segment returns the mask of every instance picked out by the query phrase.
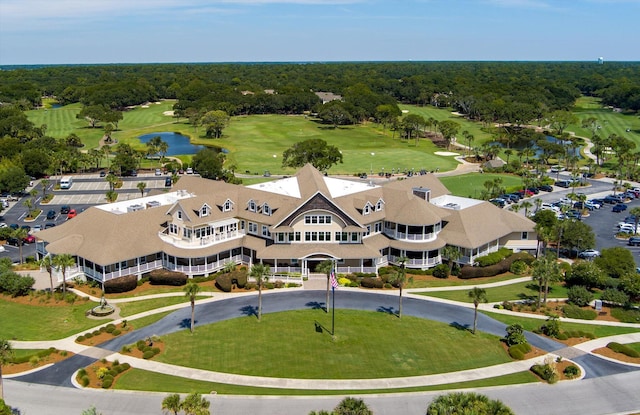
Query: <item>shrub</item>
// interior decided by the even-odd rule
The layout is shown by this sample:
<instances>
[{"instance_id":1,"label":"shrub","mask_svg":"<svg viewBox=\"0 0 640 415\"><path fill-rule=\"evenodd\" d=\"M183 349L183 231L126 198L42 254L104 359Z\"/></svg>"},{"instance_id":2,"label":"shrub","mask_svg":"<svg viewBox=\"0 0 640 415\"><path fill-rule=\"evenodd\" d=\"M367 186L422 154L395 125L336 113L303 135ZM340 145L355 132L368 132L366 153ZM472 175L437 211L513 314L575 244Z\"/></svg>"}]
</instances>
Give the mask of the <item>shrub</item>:
<instances>
[{"instance_id":1,"label":"shrub","mask_svg":"<svg viewBox=\"0 0 640 415\"><path fill-rule=\"evenodd\" d=\"M38 365L40 361L41 360L37 357L39 356L31 356L29 359L29 361L30 365L34 367Z\"/></svg>"},{"instance_id":2,"label":"shrub","mask_svg":"<svg viewBox=\"0 0 640 415\"><path fill-rule=\"evenodd\" d=\"M572 304L568 304L563 307L563 312L565 317L578 319L589 320L595 320L598 314L593 310L588 309L584 309Z\"/></svg>"},{"instance_id":3,"label":"shrub","mask_svg":"<svg viewBox=\"0 0 640 415\"><path fill-rule=\"evenodd\" d=\"M280 280L276 280L274 283L274 287L278 289L281 288L283 288L285 284L284 283L284 282Z\"/></svg>"},{"instance_id":4,"label":"shrub","mask_svg":"<svg viewBox=\"0 0 640 415\"><path fill-rule=\"evenodd\" d=\"M83 387L87 387L89 385L90 381L89 377L85 375L80 378L80 382Z\"/></svg>"},{"instance_id":5,"label":"shrub","mask_svg":"<svg viewBox=\"0 0 640 415\"><path fill-rule=\"evenodd\" d=\"M148 350L143 353L143 359L149 359L155 356L155 354L152 350Z\"/></svg>"},{"instance_id":6,"label":"shrub","mask_svg":"<svg viewBox=\"0 0 640 415\"><path fill-rule=\"evenodd\" d=\"M121 334L121 331L118 329L114 329L116 330L113 330L111 334L114 336L117 336Z\"/></svg>"},{"instance_id":7,"label":"shrub","mask_svg":"<svg viewBox=\"0 0 640 415\"><path fill-rule=\"evenodd\" d=\"M445 279L449 277L449 269L448 265L444 264L440 264L435 267L434 267L432 271L432 275L437 278Z\"/></svg>"},{"instance_id":8,"label":"shrub","mask_svg":"<svg viewBox=\"0 0 640 415\"><path fill-rule=\"evenodd\" d=\"M85 368L82 368L78 370L77 375L80 379L81 378L88 375Z\"/></svg>"},{"instance_id":9,"label":"shrub","mask_svg":"<svg viewBox=\"0 0 640 415\"><path fill-rule=\"evenodd\" d=\"M588 305L594 298L593 294L583 286L573 286L568 289L568 301L576 306L581 307Z\"/></svg>"},{"instance_id":10,"label":"shrub","mask_svg":"<svg viewBox=\"0 0 640 415\"><path fill-rule=\"evenodd\" d=\"M93 334L91 333L85 333L84 336L86 339L89 339L93 337Z\"/></svg>"},{"instance_id":11,"label":"shrub","mask_svg":"<svg viewBox=\"0 0 640 415\"><path fill-rule=\"evenodd\" d=\"M81 335L77 337L76 340L77 342L81 342L85 341L86 337L83 335Z\"/></svg>"},{"instance_id":12,"label":"shrub","mask_svg":"<svg viewBox=\"0 0 640 415\"><path fill-rule=\"evenodd\" d=\"M556 383L558 379L555 362L550 357L546 359L544 364L537 364L532 366L531 369L534 373L544 380L551 384Z\"/></svg>"},{"instance_id":13,"label":"shrub","mask_svg":"<svg viewBox=\"0 0 640 415\"><path fill-rule=\"evenodd\" d=\"M134 290L137 286L137 275L129 275L122 277L113 279L105 282L104 285L105 293L121 293L130 291Z\"/></svg>"},{"instance_id":14,"label":"shrub","mask_svg":"<svg viewBox=\"0 0 640 415\"><path fill-rule=\"evenodd\" d=\"M619 307L615 307L611 309L611 315L615 318L622 322L631 323L640 323L640 310L631 308L627 309Z\"/></svg>"},{"instance_id":15,"label":"shrub","mask_svg":"<svg viewBox=\"0 0 640 415\"><path fill-rule=\"evenodd\" d=\"M508 350L510 356L515 359L519 360L523 360L526 354L530 352L532 350L531 346L527 343L519 343L521 344L516 344L509 347Z\"/></svg>"},{"instance_id":16,"label":"shrub","mask_svg":"<svg viewBox=\"0 0 640 415\"><path fill-rule=\"evenodd\" d=\"M22 276L16 273L9 271L0 273L0 292L5 292L13 297L24 296L30 292L35 281L31 276Z\"/></svg>"},{"instance_id":17,"label":"shrub","mask_svg":"<svg viewBox=\"0 0 640 415\"><path fill-rule=\"evenodd\" d=\"M494 265L484 267L468 266L464 266L460 271L459 279L467 279L494 276L509 271L514 261L522 261L526 264L530 264L535 258L531 255L525 252L520 252L515 254L514 254Z\"/></svg>"},{"instance_id":18,"label":"shrub","mask_svg":"<svg viewBox=\"0 0 640 415\"><path fill-rule=\"evenodd\" d=\"M107 331L105 332L112 334L115 329L115 327L111 326L113 327L106 327L104 331Z\"/></svg>"},{"instance_id":19,"label":"shrub","mask_svg":"<svg viewBox=\"0 0 640 415\"><path fill-rule=\"evenodd\" d=\"M606 288L602 293L600 298L604 302L611 305L627 305L630 300L629 296L624 292L614 288Z\"/></svg>"},{"instance_id":20,"label":"shrub","mask_svg":"<svg viewBox=\"0 0 640 415\"><path fill-rule=\"evenodd\" d=\"M372 277L363 277L360 283L362 287L367 288L383 288L383 282L381 279Z\"/></svg>"},{"instance_id":21,"label":"shrub","mask_svg":"<svg viewBox=\"0 0 640 415\"><path fill-rule=\"evenodd\" d=\"M99 379L103 379L107 374L109 371L110 370L106 367L99 367L96 371L96 375Z\"/></svg>"},{"instance_id":22,"label":"shrub","mask_svg":"<svg viewBox=\"0 0 640 415\"><path fill-rule=\"evenodd\" d=\"M229 274L222 274L217 277L215 281L215 284L217 288L224 292L231 292L232 288L232 282L231 275Z\"/></svg>"},{"instance_id":23,"label":"shrub","mask_svg":"<svg viewBox=\"0 0 640 415\"><path fill-rule=\"evenodd\" d=\"M506 258L513 253L510 249L504 248L500 248L499 250L477 258L476 261L480 267L484 267L497 264Z\"/></svg>"},{"instance_id":24,"label":"shrub","mask_svg":"<svg viewBox=\"0 0 640 415\"><path fill-rule=\"evenodd\" d=\"M615 342L611 342L607 344L607 347L615 352L624 354L625 355L633 358L637 358L640 357L640 353L637 351L623 344L622 344Z\"/></svg>"},{"instance_id":25,"label":"shrub","mask_svg":"<svg viewBox=\"0 0 640 415\"><path fill-rule=\"evenodd\" d=\"M146 342L143 340L138 340L136 343L136 347L139 351L143 351L147 346Z\"/></svg>"},{"instance_id":26,"label":"shrub","mask_svg":"<svg viewBox=\"0 0 640 415\"><path fill-rule=\"evenodd\" d=\"M573 365L570 365L565 368L563 372L566 377L570 379L574 378L580 375L580 370L577 366Z\"/></svg>"},{"instance_id":27,"label":"shrub","mask_svg":"<svg viewBox=\"0 0 640 415\"><path fill-rule=\"evenodd\" d=\"M248 281L247 280L248 273L246 269L246 268L238 270L235 270L230 273L231 281L232 285L235 284L238 288L242 288L241 289L245 287Z\"/></svg>"},{"instance_id":28,"label":"shrub","mask_svg":"<svg viewBox=\"0 0 640 415\"><path fill-rule=\"evenodd\" d=\"M107 389L111 387L113 383L113 377L109 376L106 376L102 381L102 388Z\"/></svg>"},{"instance_id":29,"label":"shrub","mask_svg":"<svg viewBox=\"0 0 640 415\"><path fill-rule=\"evenodd\" d=\"M149 280L150 284L155 285L180 286L185 285L188 279L187 275L181 272L174 271L162 269L157 269L159 270L154 270L149 273Z\"/></svg>"},{"instance_id":30,"label":"shrub","mask_svg":"<svg viewBox=\"0 0 640 415\"><path fill-rule=\"evenodd\" d=\"M522 326L518 323L507 326L506 329L507 334L505 338L507 345L511 346L521 344L526 344L527 342L526 338L524 334L524 330Z\"/></svg>"},{"instance_id":31,"label":"shrub","mask_svg":"<svg viewBox=\"0 0 640 415\"><path fill-rule=\"evenodd\" d=\"M510 272L517 275L523 275L528 270L528 266L525 262L521 260L518 260L513 262L510 268Z\"/></svg>"},{"instance_id":32,"label":"shrub","mask_svg":"<svg viewBox=\"0 0 640 415\"><path fill-rule=\"evenodd\" d=\"M560 333L560 323L557 316L549 316L545 324L540 327L540 331L546 335L550 337L557 337Z\"/></svg>"},{"instance_id":33,"label":"shrub","mask_svg":"<svg viewBox=\"0 0 640 415\"><path fill-rule=\"evenodd\" d=\"M123 371L125 371L129 369L131 368L129 367L131 367L129 363L124 363L120 365L123 369Z\"/></svg>"}]
</instances>

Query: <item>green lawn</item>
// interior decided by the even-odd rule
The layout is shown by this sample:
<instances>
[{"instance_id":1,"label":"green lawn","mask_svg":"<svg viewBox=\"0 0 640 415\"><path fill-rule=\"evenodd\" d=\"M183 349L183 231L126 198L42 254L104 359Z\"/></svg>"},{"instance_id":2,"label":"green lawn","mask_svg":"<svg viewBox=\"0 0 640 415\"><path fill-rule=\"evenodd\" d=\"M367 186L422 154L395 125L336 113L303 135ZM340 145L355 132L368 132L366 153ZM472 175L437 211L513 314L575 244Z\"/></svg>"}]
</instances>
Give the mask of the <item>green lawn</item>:
<instances>
[{"instance_id":1,"label":"green lawn","mask_svg":"<svg viewBox=\"0 0 640 415\"><path fill-rule=\"evenodd\" d=\"M624 114L616 112L609 108L603 108L599 99L592 97L582 97L577 100L574 110L574 113L580 120L577 124L569 125L567 130L575 132L579 136L590 138L592 133L589 130L582 128L581 123L583 119L590 117L595 117L602 128L597 133L602 137L607 137L612 134L615 134L630 139L640 146L640 120L637 116ZM627 129L632 130L627 133Z\"/></svg>"},{"instance_id":2,"label":"green lawn","mask_svg":"<svg viewBox=\"0 0 640 415\"><path fill-rule=\"evenodd\" d=\"M157 359L167 363L209 370L257 376L304 378L331 378L338 379L413 376L449 372L510 362L497 337L484 333L472 334L467 330L460 330L443 323L405 316L401 319L386 313L338 309L336 313L336 340L332 341L331 336L325 332L319 333L315 330L314 321L331 328L331 315L319 310L301 310L264 315L261 323L254 317L237 318L198 328L193 335L187 330L164 336L166 350Z\"/></svg>"},{"instance_id":3,"label":"green lawn","mask_svg":"<svg viewBox=\"0 0 640 415\"><path fill-rule=\"evenodd\" d=\"M0 326L0 338L25 341L30 340L50 340L63 338L99 325L110 320L92 320L85 317L85 311L94 306L96 303L88 303L59 306L26 305L0 300L0 316L13 316L9 319L5 318Z\"/></svg>"},{"instance_id":4,"label":"green lawn","mask_svg":"<svg viewBox=\"0 0 640 415\"><path fill-rule=\"evenodd\" d=\"M640 342L635 342L637 343L628 343L625 345L635 350L640 353Z\"/></svg>"},{"instance_id":5,"label":"green lawn","mask_svg":"<svg viewBox=\"0 0 640 415\"><path fill-rule=\"evenodd\" d=\"M640 331L640 329L626 327L622 327L599 325L584 324L576 323L561 322L560 325L561 330L565 331L570 330L577 330L594 333L597 338L622 334L633 333ZM522 317L489 312L482 312L492 318L508 325L518 323L522 325L525 330L531 331L538 328L543 324L545 320Z\"/></svg>"},{"instance_id":6,"label":"green lawn","mask_svg":"<svg viewBox=\"0 0 640 415\"><path fill-rule=\"evenodd\" d=\"M474 286L482 284L504 281L522 277L511 273L506 273L499 276L493 277L488 277L469 279L461 279L454 277L450 277L446 279L424 280L414 279L414 281L407 284L406 288L423 288L438 287L461 286ZM409 269L408 276L411 277Z\"/></svg>"},{"instance_id":7,"label":"green lawn","mask_svg":"<svg viewBox=\"0 0 640 415\"><path fill-rule=\"evenodd\" d=\"M137 390L173 393L194 393L208 394L214 391L218 394L233 395L286 395L291 396L300 395L304 396L366 394L413 392L473 388L520 384L538 382L537 378L530 371L520 372L503 376L479 380L421 387L392 389L352 390L306 390L263 388L224 384L195 380L136 369L132 368L123 374L117 381L114 388L121 390Z\"/></svg>"},{"instance_id":8,"label":"green lawn","mask_svg":"<svg viewBox=\"0 0 640 415\"><path fill-rule=\"evenodd\" d=\"M503 185L507 191L514 191L522 188L522 180L520 177L508 174L478 173L472 173L463 175L444 177L440 178L441 182L451 191L453 195L465 197L469 197L479 199L483 190L485 190L484 183L500 177L503 181Z\"/></svg>"},{"instance_id":9,"label":"green lawn","mask_svg":"<svg viewBox=\"0 0 640 415\"><path fill-rule=\"evenodd\" d=\"M538 292L537 285L531 281L485 289L487 296L488 302L492 303L494 302L511 301L537 298ZM463 290L457 291L444 291L421 293L417 294L463 302L472 302L468 295L468 291ZM548 298L567 298L567 290L562 284L556 284L549 287Z\"/></svg>"},{"instance_id":10,"label":"green lawn","mask_svg":"<svg viewBox=\"0 0 640 415\"><path fill-rule=\"evenodd\" d=\"M181 296L160 298L138 301L134 301L123 303L118 303L117 305L120 309L120 315L123 317L134 315L142 312L168 306L176 304L184 303L185 305L189 305L189 300L183 295ZM210 298L207 296L196 296L197 299Z\"/></svg>"}]
</instances>

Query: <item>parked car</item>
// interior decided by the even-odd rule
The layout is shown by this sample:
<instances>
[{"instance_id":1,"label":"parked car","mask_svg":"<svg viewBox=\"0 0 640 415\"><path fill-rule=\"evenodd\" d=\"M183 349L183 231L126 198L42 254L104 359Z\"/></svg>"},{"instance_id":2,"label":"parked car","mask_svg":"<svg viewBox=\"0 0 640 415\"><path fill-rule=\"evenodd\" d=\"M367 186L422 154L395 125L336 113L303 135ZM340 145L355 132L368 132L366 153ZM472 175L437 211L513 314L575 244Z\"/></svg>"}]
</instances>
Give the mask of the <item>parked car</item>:
<instances>
[{"instance_id":1,"label":"parked car","mask_svg":"<svg viewBox=\"0 0 640 415\"><path fill-rule=\"evenodd\" d=\"M635 237L630 237L628 241L628 245L633 246L640 246L640 237L634 236Z\"/></svg>"},{"instance_id":2,"label":"parked car","mask_svg":"<svg viewBox=\"0 0 640 415\"><path fill-rule=\"evenodd\" d=\"M23 243L30 244L34 243L36 242L36 238L32 235L27 235L27 236L23 238Z\"/></svg>"},{"instance_id":3,"label":"parked car","mask_svg":"<svg viewBox=\"0 0 640 415\"><path fill-rule=\"evenodd\" d=\"M20 226L20 228L25 230L28 234L31 230L31 226L27 225L24 225Z\"/></svg>"},{"instance_id":4,"label":"parked car","mask_svg":"<svg viewBox=\"0 0 640 415\"><path fill-rule=\"evenodd\" d=\"M155 168L155 176L161 176L162 174L162 173L161 169L157 168L156 170Z\"/></svg>"},{"instance_id":5,"label":"parked car","mask_svg":"<svg viewBox=\"0 0 640 415\"><path fill-rule=\"evenodd\" d=\"M71 209L72 208L68 205L63 205L62 207L61 205L60 212L62 214L68 214Z\"/></svg>"},{"instance_id":6,"label":"parked car","mask_svg":"<svg viewBox=\"0 0 640 415\"><path fill-rule=\"evenodd\" d=\"M46 219L48 220L52 220L56 218L56 214L57 215L55 210L50 210L47 212Z\"/></svg>"},{"instance_id":7,"label":"parked car","mask_svg":"<svg viewBox=\"0 0 640 415\"><path fill-rule=\"evenodd\" d=\"M42 226L38 224L39 225L34 225L31 230L32 234L33 233L39 232L42 228Z\"/></svg>"},{"instance_id":8,"label":"parked car","mask_svg":"<svg viewBox=\"0 0 640 415\"><path fill-rule=\"evenodd\" d=\"M559 180L555 182L555 184L556 186L564 188L569 188L571 185L571 181L567 180Z\"/></svg>"},{"instance_id":9,"label":"parked car","mask_svg":"<svg viewBox=\"0 0 640 415\"><path fill-rule=\"evenodd\" d=\"M186 169L186 174L194 174L194 172L192 168L190 167Z\"/></svg>"},{"instance_id":10,"label":"parked car","mask_svg":"<svg viewBox=\"0 0 640 415\"><path fill-rule=\"evenodd\" d=\"M619 195L608 195L603 199L604 203L612 204L621 203L624 201Z\"/></svg>"},{"instance_id":11,"label":"parked car","mask_svg":"<svg viewBox=\"0 0 640 415\"><path fill-rule=\"evenodd\" d=\"M0 224L0 228L5 228L9 226L5 223L3 222L1 223Z\"/></svg>"},{"instance_id":12,"label":"parked car","mask_svg":"<svg viewBox=\"0 0 640 415\"><path fill-rule=\"evenodd\" d=\"M76 209L70 209L67 215L67 220L76 217L77 215Z\"/></svg>"},{"instance_id":13,"label":"parked car","mask_svg":"<svg viewBox=\"0 0 640 415\"><path fill-rule=\"evenodd\" d=\"M579 211L575 210L570 210L566 212L565 217L576 220L581 220L581 214Z\"/></svg>"},{"instance_id":14,"label":"parked car","mask_svg":"<svg viewBox=\"0 0 640 415\"><path fill-rule=\"evenodd\" d=\"M167 177L165 180L165 187L171 187L172 185L172 181L171 177Z\"/></svg>"},{"instance_id":15,"label":"parked car","mask_svg":"<svg viewBox=\"0 0 640 415\"><path fill-rule=\"evenodd\" d=\"M549 185L542 185L538 187L539 190L547 192L551 192L553 191L553 187Z\"/></svg>"},{"instance_id":16,"label":"parked car","mask_svg":"<svg viewBox=\"0 0 640 415\"><path fill-rule=\"evenodd\" d=\"M557 206L547 203L543 203L540 205L540 209L543 210L551 210L555 212L559 212L560 210L561 209Z\"/></svg>"},{"instance_id":17,"label":"parked car","mask_svg":"<svg viewBox=\"0 0 640 415\"><path fill-rule=\"evenodd\" d=\"M614 204L612 211L617 213L625 211L629 207L625 204L623 203L619 203L615 205Z\"/></svg>"},{"instance_id":18,"label":"parked car","mask_svg":"<svg viewBox=\"0 0 640 415\"><path fill-rule=\"evenodd\" d=\"M557 173L565 170L565 168L561 166L557 165L555 165L551 167L550 172L553 173Z\"/></svg>"},{"instance_id":19,"label":"parked car","mask_svg":"<svg viewBox=\"0 0 640 415\"><path fill-rule=\"evenodd\" d=\"M601 204L593 200L587 200L585 203L585 205L589 210L600 209L601 205Z\"/></svg>"},{"instance_id":20,"label":"parked car","mask_svg":"<svg viewBox=\"0 0 640 415\"><path fill-rule=\"evenodd\" d=\"M525 190L527 190L533 193L534 194L539 194L539 189L536 187L530 187Z\"/></svg>"},{"instance_id":21,"label":"parked car","mask_svg":"<svg viewBox=\"0 0 640 415\"><path fill-rule=\"evenodd\" d=\"M46 223L44 227L44 229L48 229L52 227L54 227L57 225L54 223Z\"/></svg>"},{"instance_id":22,"label":"parked car","mask_svg":"<svg viewBox=\"0 0 640 415\"><path fill-rule=\"evenodd\" d=\"M7 240L7 244L10 245L15 246L19 246L20 244L20 242L18 238L12 237L8 237Z\"/></svg>"},{"instance_id":23,"label":"parked car","mask_svg":"<svg viewBox=\"0 0 640 415\"><path fill-rule=\"evenodd\" d=\"M99 177L103 178L106 177L106 173L107 175L106 171L102 170L104 171L100 171L99 176Z\"/></svg>"},{"instance_id":24,"label":"parked car","mask_svg":"<svg viewBox=\"0 0 640 415\"><path fill-rule=\"evenodd\" d=\"M600 256L600 252L594 249L588 249L578 253L578 257L582 259L592 259Z\"/></svg>"},{"instance_id":25,"label":"parked car","mask_svg":"<svg viewBox=\"0 0 640 415\"><path fill-rule=\"evenodd\" d=\"M502 208L505 207L506 203L505 199L499 198L496 198L488 200L491 202L491 203L497 206Z\"/></svg>"}]
</instances>

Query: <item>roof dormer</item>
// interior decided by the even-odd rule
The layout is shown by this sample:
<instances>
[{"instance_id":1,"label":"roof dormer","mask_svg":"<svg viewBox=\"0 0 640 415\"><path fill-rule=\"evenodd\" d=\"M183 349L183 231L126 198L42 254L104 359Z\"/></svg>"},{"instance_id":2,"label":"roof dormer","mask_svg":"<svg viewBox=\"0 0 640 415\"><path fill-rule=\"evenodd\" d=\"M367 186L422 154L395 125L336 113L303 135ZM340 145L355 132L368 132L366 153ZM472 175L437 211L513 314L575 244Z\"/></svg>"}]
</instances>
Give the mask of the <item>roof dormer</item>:
<instances>
[{"instance_id":1,"label":"roof dormer","mask_svg":"<svg viewBox=\"0 0 640 415\"><path fill-rule=\"evenodd\" d=\"M256 212L257 210L257 206L256 202L252 199L250 199L247 203L247 210L251 212Z\"/></svg>"},{"instance_id":2,"label":"roof dormer","mask_svg":"<svg viewBox=\"0 0 640 415\"><path fill-rule=\"evenodd\" d=\"M363 215L367 215L371 213L374 209L374 207L371 203L367 201L363 208Z\"/></svg>"},{"instance_id":3,"label":"roof dormer","mask_svg":"<svg viewBox=\"0 0 640 415\"><path fill-rule=\"evenodd\" d=\"M382 211L384 209L384 205L385 203L383 199L381 198L377 201L375 209L377 211Z\"/></svg>"},{"instance_id":4,"label":"roof dormer","mask_svg":"<svg viewBox=\"0 0 640 415\"><path fill-rule=\"evenodd\" d=\"M199 217L205 217L210 215L211 213L211 208L208 204L204 203L202 207L200 209L198 213Z\"/></svg>"},{"instance_id":5,"label":"roof dormer","mask_svg":"<svg viewBox=\"0 0 640 415\"><path fill-rule=\"evenodd\" d=\"M233 208L234 202L229 199L227 199L222 206L222 211L224 212L228 212L233 210Z\"/></svg>"},{"instance_id":6,"label":"roof dormer","mask_svg":"<svg viewBox=\"0 0 640 415\"><path fill-rule=\"evenodd\" d=\"M271 216L272 210L269 205L265 202L262 206L262 214L269 216Z\"/></svg>"}]
</instances>

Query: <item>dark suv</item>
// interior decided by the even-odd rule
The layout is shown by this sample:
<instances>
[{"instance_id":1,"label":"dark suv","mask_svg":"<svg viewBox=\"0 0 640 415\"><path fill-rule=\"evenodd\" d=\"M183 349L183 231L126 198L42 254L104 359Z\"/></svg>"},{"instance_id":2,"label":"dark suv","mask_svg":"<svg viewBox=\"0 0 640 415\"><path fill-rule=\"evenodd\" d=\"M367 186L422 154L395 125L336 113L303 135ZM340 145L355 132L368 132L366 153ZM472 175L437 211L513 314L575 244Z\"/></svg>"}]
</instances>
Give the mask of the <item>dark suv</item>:
<instances>
[{"instance_id":1,"label":"dark suv","mask_svg":"<svg viewBox=\"0 0 640 415\"><path fill-rule=\"evenodd\" d=\"M55 219L56 215L56 214L55 210L50 210L47 212L46 219L51 220Z\"/></svg>"},{"instance_id":2,"label":"dark suv","mask_svg":"<svg viewBox=\"0 0 640 415\"><path fill-rule=\"evenodd\" d=\"M640 246L640 237L630 237L628 241L628 245L633 246Z\"/></svg>"},{"instance_id":3,"label":"dark suv","mask_svg":"<svg viewBox=\"0 0 640 415\"><path fill-rule=\"evenodd\" d=\"M71 209L69 205L63 205L60 209L60 213L63 214L68 214ZM51 219L53 218L49 218L47 219Z\"/></svg>"}]
</instances>

